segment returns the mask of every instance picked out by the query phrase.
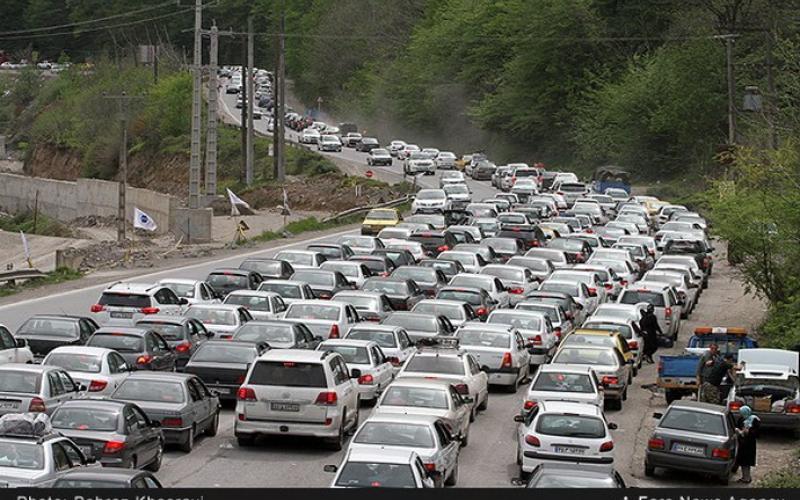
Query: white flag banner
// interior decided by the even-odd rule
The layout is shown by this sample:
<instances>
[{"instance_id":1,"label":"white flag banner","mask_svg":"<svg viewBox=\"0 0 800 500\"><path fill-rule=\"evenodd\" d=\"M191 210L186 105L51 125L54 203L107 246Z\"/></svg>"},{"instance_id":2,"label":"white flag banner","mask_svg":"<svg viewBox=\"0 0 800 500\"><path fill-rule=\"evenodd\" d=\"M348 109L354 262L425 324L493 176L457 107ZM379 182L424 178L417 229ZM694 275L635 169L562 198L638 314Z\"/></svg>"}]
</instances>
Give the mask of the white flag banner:
<instances>
[{"instance_id":1,"label":"white flag banner","mask_svg":"<svg viewBox=\"0 0 800 500\"><path fill-rule=\"evenodd\" d=\"M291 213L290 212L288 196L287 192L285 188L283 188L283 209L287 216Z\"/></svg>"},{"instance_id":2,"label":"white flag banner","mask_svg":"<svg viewBox=\"0 0 800 500\"><path fill-rule=\"evenodd\" d=\"M249 204L245 201L240 198L228 188L226 189L231 205L231 216L235 216L239 215L239 211L237 205L243 206L249 209L251 208Z\"/></svg>"},{"instance_id":3,"label":"white flag banner","mask_svg":"<svg viewBox=\"0 0 800 500\"><path fill-rule=\"evenodd\" d=\"M29 246L26 236L23 231L20 231L21 239L23 247L23 249L26 261L30 264L31 262L31 258Z\"/></svg>"},{"instance_id":4,"label":"white flag banner","mask_svg":"<svg viewBox=\"0 0 800 500\"><path fill-rule=\"evenodd\" d=\"M146 213L135 207L134 208L134 219L133 224L134 228L138 228L149 231L155 231L158 227L155 221Z\"/></svg>"}]
</instances>

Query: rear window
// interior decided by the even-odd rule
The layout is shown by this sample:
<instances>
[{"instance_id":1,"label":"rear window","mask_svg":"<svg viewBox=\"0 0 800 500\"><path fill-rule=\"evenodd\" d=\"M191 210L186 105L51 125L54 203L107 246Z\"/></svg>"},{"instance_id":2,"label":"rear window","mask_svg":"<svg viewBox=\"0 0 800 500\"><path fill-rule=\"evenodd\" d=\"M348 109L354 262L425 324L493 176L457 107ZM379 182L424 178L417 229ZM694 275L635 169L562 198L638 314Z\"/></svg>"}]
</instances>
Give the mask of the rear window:
<instances>
[{"instance_id":1,"label":"rear window","mask_svg":"<svg viewBox=\"0 0 800 500\"><path fill-rule=\"evenodd\" d=\"M64 369L68 371L72 371L92 373L100 373L102 364L102 357L95 355L76 353L57 353L52 353L48 356L45 364L49 366L56 366Z\"/></svg>"},{"instance_id":2,"label":"rear window","mask_svg":"<svg viewBox=\"0 0 800 500\"><path fill-rule=\"evenodd\" d=\"M481 296L479 292L447 289L448 290L443 290L438 293L437 298L443 300L452 300L464 302L474 306L478 306L482 304L481 300Z\"/></svg>"},{"instance_id":3,"label":"rear window","mask_svg":"<svg viewBox=\"0 0 800 500\"><path fill-rule=\"evenodd\" d=\"M301 287L297 285L293 285L276 283L265 282L259 286L259 290L273 292L284 298L290 299L295 298L302 298Z\"/></svg>"},{"instance_id":4,"label":"rear window","mask_svg":"<svg viewBox=\"0 0 800 500\"><path fill-rule=\"evenodd\" d=\"M617 361L613 354L608 350L602 349L588 349L574 348L570 347L561 349L556 356L553 363L570 364L585 364L594 365L615 366Z\"/></svg>"},{"instance_id":5,"label":"rear window","mask_svg":"<svg viewBox=\"0 0 800 500\"><path fill-rule=\"evenodd\" d=\"M432 283L436 281L436 274L435 269L419 267L400 267L392 273L392 278L403 279L409 279L419 283Z\"/></svg>"},{"instance_id":6,"label":"rear window","mask_svg":"<svg viewBox=\"0 0 800 500\"><path fill-rule=\"evenodd\" d=\"M510 348L511 337L508 333L476 330L462 330L457 333L460 346L490 347L497 348Z\"/></svg>"},{"instance_id":7,"label":"rear window","mask_svg":"<svg viewBox=\"0 0 800 500\"><path fill-rule=\"evenodd\" d=\"M550 248L559 249L572 252L581 252L584 247L584 242L580 240L572 239L568 239L558 238L548 242L547 246Z\"/></svg>"},{"instance_id":8,"label":"rear window","mask_svg":"<svg viewBox=\"0 0 800 500\"><path fill-rule=\"evenodd\" d=\"M386 390L386 394L381 401L379 406L421 407L425 408L448 409L448 395L445 390L428 388L406 387L391 385Z\"/></svg>"},{"instance_id":9,"label":"rear window","mask_svg":"<svg viewBox=\"0 0 800 500\"><path fill-rule=\"evenodd\" d=\"M492 313L487 321L492 324L499 324L510 325L520 329L539 331L542 327L542 322L541 318L535 317L531 317L526 314L516 314L513 312L508 312L498 311Z\"/></svg>"},{"instance_id":10,"label":"rear window","mask_svg":"<svg viewBox=\"0 0 800 500\"><path fill-rule=\"evenodd\" d=\"M597 439L605 437L606 433L604 424L599 418L586 416L557 414L544 414L538 419L537 426L537 432L546 435L554 436Z\"/></svg>"},{"instance_id":11,"label":"rear window","mask_svg":"<svg viewBox=\"0 0 800 500\"><path fill-rule=\"evenodd\" d=\"M234 344L230 345L208 344L202 344L192 358L192 362L209 362L224 363L247 364L252 362L256 358L256 353L252 346L238 346Z\"/></svg>"},{"instance_id":12,"label":"rear window","mask_svg":"<svg viewBox=\"0 0 800 500\"><path fill-rule=\"evenodd\" d=\"M344 487L378 487L401 488L416 488L416 482L410 464L371 463L357 462L349 462L344 465L335 486Z\"/></svg>"},{"instance_id":13,"label":"rear window","mask_svg":"<svg viewBox=\"0 0 800 500\"><path fill-rule=\"evenodd\" d=\"M170 403L183 403L185 399L183 388L181 383L177 382L168 382L156 380L137 380L128 378L124 381L113 394L113 398L134 401L140 401Z\"/></svg>"},{"instance_id":14,"label":"rear window","mask_svg":"<svg viewBox=\"0 0 800 500\"><path fill-rule=\"evenodd\" d=\"M435 333L438 331L437 323L435 317L399 315L397 314L392 314L381 323L386 325L403 327L408 330L421 331Z\"/></svg>"},{"instance_id":15,"label":"rear window","mask_svg":"<svg viewBox=\"0 0 800 500\"><path fill-rule=\"evenodd\" d=\"M325 343L320 346L318 350L336 352L342 355L346 363L353 364L370 364L370 359L366 347L358 347L354 346L329 344Z\"/></svg>"},{"instance_id":16,"label":"rear window","mask_svg":"<svg viewBox=\"0 0 800 500\"><path fill-rule=\"evenodd\" d=\"M19 329L18 334L27 335L35 335L59 337L69 338L73 338L78 336L77 322L57 319L35 318L31 318L24 323Z\"/></svg>"},{"instance_id":17,"label":"rear window","mask_svg":"<svg viewBox=\"0 0 800 500\"><path fill-rule=\"evenodd\" d=\"M632 330L628 325L624 325L615 323L593 322L588 322L583 325L583 328L597 330L602 330L616 332L620 333L624 338L628 339L632 339Z\"/></svg>"},{"instance_id":18,"label":"rear window","mask_svg":"<svg viewBox=\"0 0 800 500\"><path fill-rule=\"evenodd\" d=\"M561 373L541 373L537 378L532 388L533 391L557 392L595 393L595 388L589 375L587 374Z\"/></svg>"},{"instance_id":19,"label":"rear window","mask_svg":"<svg viewBox=\"0 0 800 500\"><path fill-rule=\"evenodd\" d=\"M375 331L360 329L355 330L351 330L345 338L355 340L367 340L376 342L381 348L395 348L397 346L393 332Z\"/></svg>"},{"instance_id":20,"label":"rear window","mask_svg":"<svg viewBox=\"0 0 800 500\"><path fill-rule=\"evenodd\" d=\"M446 241L444 236L437 236L429 235L415 234L410 236L410 240L420 243L424 245L432 246L436 245L437 246L445 245Z\"/></svg>"},{"instance_id":21,"label":"rear window","mask_svg":"<svg viewBox=\"0 0 800 500\"><path fill-rule=\"evenodd\" d=\"M245 276L230 274L210 274L207 279L207 282L213 287L233 287L248 288L248 278Z\"/></svg>"},{"instance_id":22,"label":"rear window","mask_svg":"<svg viewBox=\"0 0 800 500\"><path fill-rule=\"evenodd\" d=\"M433 436L430 429L427 425L411 424L399 422L366 422L353 439L353 443L420 448L433 448L435 444Z\"/></svg>"},{"instance_id":23,"label":"rear window","mask_svg":"<svg viewBox=\"0 0 800 500\"><path fill-rule=\"evenodd\" d=\"M328 306L316 304L296 304L291 304L285 314L285 319L314 319L332 321L338 321L340 314L340 308L336 306Z\"/></svg>"},{"instance_id":24,"label":"rear window","mask_svg":"<svg viewBox=\"0 0 800 500\"><path fill-rule=\"evenodd\" d=\"M727 435L722 415L679 408L671 408L658 425L658 427L694 432L723 436Z\"/></svg>"},{"instance_id":25,"label":"rear window","mask_svg":"<svg viewBox=\"0 0 800 500\"><path fill-rule=\"evenodd\" d=\"M184 340L186 337L186 330L182 325L160 322L139 321L136 325L138 327L150 329L155 331L161 335L164 339L169 341L178 340Z\"/></svg>"},{"instance_id":26,"label":"rear window","mask_svg":"<svg viewBox=\"0 0 800 500\"><path fill-rule=\"evenodd\" d=\"M404 369L404 372L411 372L432 373L463 376L465 372L464 364L460 358L447 356L414 356L407 364Z\"/></svg>"},{"instance_id":27,"label":"rear window","mask_svg":"<svg viewBox=\"0 0 800 500\"><path fill-rule=\"evenodd\" d=\"M285 324L268 324L249 322L240 327L234 334L234 339L242 341L262 342L263 341L269 342L290 343L294 343L294 336L292 326Z\"/></svg>"},{"instance_id":28,"label":"rear window","mask_svg":"<svg viewBox=\"0 0 800 500\"><path fill-rule=\"evenodd\" d=\"M324 388L328 386L323 366L318 363L259 361L254 367L247 384L255 385L297 387L305 387Z\"/></svg>"},{"instance_id":29,"label":"rear window","mask_svg":"<svg viewBox=\"0 0 800 500\"><path fill-rule=\"evenodd\" d=\"M335 274L331 271L297 271L292 277L293 280L305 282L311 285L333 286L335 283Z\"/></svg>"},{"instance_id":30,"label":"rear window","mask_svg":"<svg viewBox=\"0 0 800 500\"><path fill-rule=\"evenodd\" d=\"M51 423L54 428L61 429L79 430L100 431L113 431L117 429L118 419L118 414L116 413L95 408L65 408L63 407L56 410L51 418Z\"/></svg>"},{"instance_id":31,"label":"rear window","mask_svg":"<svg viewBox=\"0 0 800 500\"><path fill-rule=\"evenodd\" d=\"M578 284L568 283L545 282L540 286L540 290L545 291L549 291L565 293L574 296L578 295Z\"/></svg>"},{"instance_id":32,"label":"rear window","mask_svg":"<svg viewBox=\"0 0 800 500\"><path fill-rule=\"evenodd\" d=\"M41 378L36 372L14 371L3 370L0 374L0 392L5 392L27 394L37 394L40 392Z\"/></svg>"},{"instance_id":33,"label":"rear window","mask_svg":"<svg viewBox=\"0 0 800 500\"><path fill-rule=\"evenodd\" d=\"M195 319L206 325L236 325L236 316L233 311L225 309L194 307L190 307L185 314L186 317Z\"/></svg>"},{"instance_id":34,"label":"rear window","mask_svg":"<svg viewBox=\"0 0 800 500\"><path fill-rule=\"evenodd\" d=\"M16 441L0 441L0 467L31 470L40 470L44 468L45 462L43 449L42 445L30 443L24 443Z\"/></svg>"},{"instance_id":35,"label":"rear window","mask_svg":"<svg viewBox=\"0 0 800 500\"><path fill-rule=\"evenodd\" d=\"M504 267L496 267L484 268L481 273L484 274L511 281L524 282L524 272L519 270L503 266Z\"/></svg>"},{"instance_id":36,"label":"rear window","mask_svg":"<svg viewBox=\"0 0 800 500\"><path fill-rule=\"evenodd\" d=\"M227 296L224 302L225 304L240 305L250 310L267 312L271 311L269 298L267 297L252 295L232 295Z\"/></svg>"},{"instance_id":37,"label":"rear window","mask_svg":"<svg viewBox=\"0 0 800 500\"><path fill-rule=\"evenodd\" d=\"M571 192L585 192L586 188L585 184L577 183L562 183L559 187L560 191Z\"/></svg>"},{"instance_id":38,"label":"rear window","mask_svg":"<svg viewBox=\"0 0 800 500\"><path fill-rule=\"evenodd\" d=\"M635 305L635 304L643 302L654 305L656 307L664 307L665 305L663 294L655 292L629 290L625 290L619 302L623 304Z\"/></svg>"},{"instance_id":39,"label":"rear window","mask_svg":"<svg viewBox=\"0 0 800 500\"><path fill-rule=\"evenodd\" d=\"M363 287L363 291L376 291L390 295L394 294L399 295L407 295L409 291L405 281L372 280L368 280Z\"/></svg>"},{"instance_id":40,"label":"rear window","mask_svg":"<svg viewBox=\"0 0 800 500\"><path fill-rule=\"evenodd\" d=\"M111 333L97 333L90 338L91 339L87 342L87 346L109 348L121 352L140 352L144 351L144 341L143 337L139 336Z\"/></svg>"},{"instance_id":41,"label":"rear window","mask_svg":"<svg viewBox=\"0 0 800 500\"><path fill-rule=\"evenodd\" d=\"M242 262L239 268L257 272L263 275L273 276L277 276L281 275L282 269L282 263L277 261L272 262L266 261L257 261L251 260Z\"/></svg>"},{"instance_id":42,"label":"rear window","mask_svg":"<svg viewBox=\"0 0 800 500\"><path fill-rule=\"evenodd\" d=\"M115 293L105 292L100 296L99 304L107 306L116 307L143 308L150 307L151 303L151 298L147 295Z\"/></svg>"},{"instance_id":43,"label":"rear window","mask_svg":"<svg viewBox=\"0 0 800 500\"><path fill-rule=\"evenodd\" d=\"M195 287L193 284L171 283L162 283L163 286L173 291L178 297L185 298L194 298L195 294Z\"/></svg>"},{"instance_id":44,"label":"rear window","mask_svg":"<svg viewBox=\"0 0 800 500\"><path fill-rule=\"evenodd\" d=\"M449 319L459 321L464 320L466 316L465 312L461 306L430 303L421 303L414 307L414 313L431 314L436 316L441 315L446 317Z\"/></svg>"}]
</instances>

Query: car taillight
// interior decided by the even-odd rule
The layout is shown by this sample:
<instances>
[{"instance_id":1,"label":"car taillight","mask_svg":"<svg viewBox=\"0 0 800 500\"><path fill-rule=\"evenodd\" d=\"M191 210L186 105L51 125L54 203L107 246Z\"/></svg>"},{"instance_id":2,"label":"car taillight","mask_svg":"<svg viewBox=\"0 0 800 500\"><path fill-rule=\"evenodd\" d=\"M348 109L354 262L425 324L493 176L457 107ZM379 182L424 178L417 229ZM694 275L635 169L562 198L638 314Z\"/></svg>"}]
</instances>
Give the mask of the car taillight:
<instances>
[{"instance_id":1,"label":"car taillight","mask_svg":"<svg viewBox=\"0 0 800 500\"><path fill-rule=\"evenodd\" d=\"M623 280L620 281L620 283L622 286L626 286L628 285L628 281L623 279Z\"/></svg>"},{"instance_id":2,"label":"car taillight","mask_svg":"<svg viewBox=\"0 0 800 500\"><path fill-rule=\"evenodd\" d=\"M147 365L151 363L153 359L153 356L149 355L142 355L137 358L136 363L142 365Z\"/></svg>"},{"instance_id":3,"label":"car taillight","mask_svg":"<svg viewBox=\"0 0 800 500\"><path fill-rule=\"evenodd\" d=\"M530 435L526 435L525 440L526 444L536 447L542 446L540 441L537 437Z\"/></svg>"},{"instance_id":4,"label":"car taillight","mask_svg":"<svg viewBox=\"0 0 800 500\"><path fill-rule=\"evenodd\" d=\"M237 399L241 401L255 401L257 398L254 389L249 387L240 387L237 392Z\"/></svg>"},{"instance_id":5,"label":"car taillight","mask_svg":"<svg viewBox=\"0 0 800 500\"><path fill-rule=\"evenodd\" d=\"M167 417L169 418L164 418L161 422L162 427L181 427L183 424L182 418L178 417Z\"/></svg>"},{"instance_id":6,"label":"car taillight","mask_svg":"<svg viewBox=\"0 0 800 500\"><path fill-rule=\"evenodd\" d=\"M612 290L613 288L613 284L609 283L604 283L604 288L607 290Z\"/></svg>"},{"instance_id":7,"label":"car taillight","mask_svg":"<svg viewBox=\"0 0 800 500\"><path fill-rule=\"evenodd\" d=\"M327 292L319 292L318 294L318 298L323 300L327 300L331 299L331 294Z\"/></svg>"},{"instance_id":8,"label":"car taillight","mask_svg":"<svg viewBox=\"0 0 800 500\"><path fill-rule=\"evenodd\" d=\"M633 350L637 350L639 347L638 341L633 340L629 340L628 343L629 348Z\"/></svg>"},{"instance_id":9,"label":"car taillight","mask_svg":"<svg viewBox=\"0 0 800 500\"><path fill-rule=\"evenodd\" d=\"M505 368L513 366L512 365L512 357L510 352L505 352L502 359L501 368Z\"/></svg>"},{"instance_id":10,"label":"car taillight","mask_svg":"<svg viewBox=\"0 0 800 500\"><path fill-rule=\"evenodd\" d=\"M44 400L38 397L35 397L31 399L28 410L30 412L46 412L46 408Z\"/></svg>"},{"instance_id":11,"label":"car taillight","mask_svg":"<svg viewBox=\"0 0 800 500\"><path fill-rule=\"evenodd\" d=\"M469 395L469 389L467 385L468 384L463 384L458 384L454 386L454 387L456 391L457 392L462 395Z\"/></svg>"},{"instance_id":12,"label":"car taillight","mask_svg":"<svg viewBox=\"0 0 800 500\"><path fill-rule=\"evenodd\" d=\"M800 414L800 402L788 402L785 406L785 411L786 413L795 414Z\"/></svg>"},{"instance_id":13,"label":"car taillight","mask_svg":"<svg viewBox=\"0 0 800 500\"><path fill-rule=\"evenodd\" d=\"M329 338L334 339L340 338L340 335L339 328L337 324L333 324L329 332Z\"/></svg>"},{"instance_id":14,"label":"car taillight","mask_svg":"<svg viewBox=\"0 0 800 500\"><path fill-rule=\"evenodd\" d=\"M533 343L535 345L541 345L542 343L542 336L538 334L532 337L529 337L529 341Z\"/></svg>"},{"instance_id":15,"label":"car taillight","mask_svg":"<svg viewBox=\"0 0 800 500\"><path fill-rule=\"evenodd\" d=\"M665 442L663 439L657 438L651 438L648 442L648 448L651 449L656 449L656 450L665 448Z\"/></svg>"},{"instance_id":16,"label":"car taillight","mask_svg":"<svg viewBox=\"0 0 800 500\"><path fill-rule=\"evenodd\" d=\"M448 245L442 245L438 247L437 246L437 251L442 252L450 250Z\"/></svg>"},{"instance_id":17,"label":"car taillight","mask_svg":"<svg viewBox=\"0 0 800 500\"><path fill-rule=\"evenodd\" d=\"M602 379L602 384L605 385L617 385L619 381L618 377L614 376L603 376Z\"/></svg>"},{"instance_id":18,"label":"car taillight","mask_svg":"<svg viewBox=\"0 0 800 500\"><path fill-rule=\"evenodd\" d=\"M739 401L730 401L728 405L729 410L734 411L739 411L739 409L743 406L743 402Z\"/></svg>"},{"instance_id":19,"label":"car taillight","mask_svg":"<svg viewBox=\"0 0 800 500\"><path fill-rule=\"evenodd\" d=\"M104 390L107 386L107 381L101 380L92 380L89 385L88 390L90 392L98 392Z\"/></svg>"},{"instance_id":20,"label":"car taillight","mask_svg":"<svg viewBox=\"0 0 800 500\"><path fill-rule=\"evenodd\" d=\"M97 313L101 312L105 310L105 306L104 306L100 304L95 304L91 306L90 311L93 313Z\"/></svg>"},{"instance_id":21,"label":"car taillight","mask_svg":"<svg viewBox=\"0 0 800 500\"><path fill-rule=\"evenodd\" d=\"M387 361L391 363L392 365L396 367L401 365L400 361L398 357L387 357Z\"/></svg>"},{"instance_id":22,"label":"car taillight","mask_svg":"<svg viewBox=\"0 0 800 500\"><path fill-rule=\"evenodd\" d=\"M538 240L535 240L531 241L531 246L534 247L538 247L540 246L540 242Z\"/></svg>"},{"instance_id":23,"label":"car taillight","mask_svg":"<svg viewBox=\"0 0 800 500\"><path fill-rule=\"evenodd\" d=\"M514 294L521 294L525 291L524 290L523 288L512 288L508 290L509 293Z\"/></svg>"},{"instance_id":24,"label":"car taillight","mask_svg":"<svg viewBox=\"0 0 800 500\"><path fill-rule=\"evenodd\" d=\"M668 320L671 317L672 313L672 308L670 307L666 307L665 310L665 316Z\"/></svg>"},{"instance_id":25,"label":"car taillight","mask_svg":"<svg viewBox=\"0 0 800 500\"><path fill-rule=\"evenodd\" d=\"M435 463L425 463L424 466L427 472L434 472L436 471L436 467Z\"/></svg>"},{"instance_id":26,"label":"car taillight","mask_svg":"<svg viewBox=\"0 0 800 500\"><path fill-rule=\"evenodd\" d=\"M329 391L331 392L320 392L314 403L317 405L330 406L335 406L338 401L338 397L336 392Z\"/></svg>"},{"instance_id":27,"label":"car taillight","mask_svg":"<svg viewBox=\"0 0 800 500\"><path fill-rule=\"evenodd\" d=\"M370 374L363 374L365 375L361 375L358 379L358 383L362 385L370 385L374 383L374 377Z\"/></svg>"},{"instance_id":28,"label":"car taillight","mask_svg":"<svg viewBox=\"0 0 800 500\"><path fill-rule=\"evenodd\" d=\"M159 308L155 307L145 307L140 309L141 314L150 315L158 314L160 310Z\"/></svg>"},{"instance_id":29,"label":"car taillight","mask_svg":"<svg viewBox=\"0 0 800 500\"><path fill-rule=\"evenodd\" d=\"M614 449L614 445L613 441L607 441L603 443L602 443L599 449L600 452L605 452L610 451Z\"/></svg>"},{"instance_id":30,"label":"car taillight","mask_svg":"<svg viewBox=\"0 0 800 500\"><path fill-rule=\"evenodd\" d=\"M125 442L121 441L107 441L104 446L103 451L104 454L114 454L118 453L123 450L124 450L125 446Z\"/></svg>"},{"instance_id":31,"label":"car taillight","mask_svg":"<svg viewBox=\"0 0 800 500\"><path fill-rule=\"evenodd\" d=\"M719 448L714 448L712 451L712 458L725 459L729 459L730 457L730 451L729 449Z\"/></svg>"},{"instance_id":32,"label":"car taillight","mask_svg":"<svg viewBox=\"0 0 800 500\"><path fill-rule=\"evenodd\" d=\"M535 401L526 400L524 403L523 408L526 410L531 410L539 404Z\"/></svg>"},{"instance_id":33,"label":"car taillight","mask_svg":"<svg viewBox=\"0 0 800 500\"><path fill-rule=\"evenodd\" d=\"M476 314L479 316L485 316L487 313L488 312L486 308L482 307L481 307L476 310Z\"/></svg>"},{"instance_id":34,"label":"car taillight","mask_svg":"<svg viewBox=\"0 0 800 500\"><path fill-rule=\"evenodd\" d=\"M177 352L181 352L181 353L190 351L191 345L189 342L184 342L179 344L178 344L175 349Z\"/></svg>"}]
</instances>

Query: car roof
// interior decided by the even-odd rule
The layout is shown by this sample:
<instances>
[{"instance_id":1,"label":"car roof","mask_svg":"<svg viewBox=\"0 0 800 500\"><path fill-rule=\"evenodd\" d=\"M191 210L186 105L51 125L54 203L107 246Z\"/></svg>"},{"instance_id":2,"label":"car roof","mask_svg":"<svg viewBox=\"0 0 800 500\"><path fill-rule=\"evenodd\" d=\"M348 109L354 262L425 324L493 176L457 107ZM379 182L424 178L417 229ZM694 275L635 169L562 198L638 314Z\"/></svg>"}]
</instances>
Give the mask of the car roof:
<instances>
[{"instance_id":1,"label":"car roof","mask_svg":"<svg viewBox=\"0 0 800 500\"><path fill-rule=\"evenodd\" d=\"M188 309L222 310L232 311L236 311L244 307L240 305L228 304L191 304Z\"/></svg>"},{"instance_id":2,"label":"car roof","mask_svg":"<svg viewBox=\"0 0 800 500\"><path fill-rule=\"evenodd\" d=\"M288 305L289 308L297 306L306 305L324 306L327 305L343 308L349 304L332 300L310 299L312 300L297 300Z\"/></svg>"},{"instance_id":3,"label":"car roof","mask_svg":"<svg viewBox=\"0 0 800 500\"><path fill-rule=\"evenodd\" d=\"M188 322L189 318L182 316L160 315L148 315L137 321L137 324L141 322L153 322L171 324L178 324L182 325Z\"/></svg>"},{"instance_id":4,"label":"car roof","mask_svg":"<svg viewBox=\"0 0 800 500\"><path fill-rule=\"evenodd\" d=\"M376 422L397 422L427 424L431 425L438 421L441 417L428 414L409 414L397 413L391 412L393 413L379 413L371 416L363 423Z\"/></svg>"},{"instance_id":5,"label":"car roof","mask_svg":"<svg viewBox=\"0 0 800 500\"><path fill-rule=\"evenodd\" d=\"M423 299L416 305L423 304L430 304L446 306L454 306L463 307L467 303L460 301L456 300L440 299Z\"/></svg>"},{"instance_id":6,"label":"car roof","mask_svg":"<svg viewBox=\"0 0 800 500\"><path fill-rule=\"evenodd\" d=\"M258 359L258 361L285 361L308 362L318 362L332 353L325 351L320 351L304 349L291 349L275 349L269 350L261 355Z\"/></svg>"},{"instance_id":7,"label":"car roof","mask_svg":"<svg viewBox=\"0 0 800 500\"><path fill-rule=\"evenodd\" d=\"M543 401L539 403L541 408L540 413L544 412L563 413L568 413L582 415L598 416L602 417L602 412L597 406L584 403L580 403L563 401Z\"/></svg>"},{"instance_id":8,"label":"car roof","mask_svg":"<svg viewBox=\"0 0 800 500\"><path fill-rule=\"evenodd\" d=\"M362 347L366 348L377 344L373 341L369 340L362 340L350 339L344 338L346 339L327 339L320 343L320 346L324 345L327 346L343 346Z\"/></svg>"},{"instance_id":9,"label":"car roof","mask_svg":"<svg viewBox=\"0 0 800 500\"><path fill-rule=\"evenodd\" d=\"M404 330L404 328L400 326L377 324L368 322L366 323L360 323L355 325L349 330L347 335L354 331L359 331L363 330L368 331L384 332L389 333L394 333L401 330Z\"/></svg>"},{"instance_id":10,"label":"car roof","mask_svg":"<svg viewBox=\"0 0 800 500\"><path fill-rule=\"evenodd\" d=\"M202 282L201 280L184 279L176 278L164 278L166 279L159 280L158 284L178 284L195 285Z\"/></svg>"},{"instance_id":11,"label":"car roof","mask_svg":"<svg viewBox=\"0 0 800 500\"><path fill-rule=\"evenodd\" d=\"M47 354L58 353L78 354L85 355L97 355L102 356L116 351L114 349L99 347L94 347L83 345L65 345L54 348Z\"/></svg>"},{"instance_id":12,"label":"car roof","mask_svg":"<svg viewBox=\"0 0 800 500\"><path fill-rule=\"evenodd\" d=\"M144 471L136 469L126 469L115 467L99 467L90 469L84 468L71 470L62 476L63 479L82 480L90 480L94 479L103 480L110 480L114 479L126 481L139 475L148 474Z\"/></svg>"},{"instance_id":13,"label":"car roof","mask_svg":"<svg viewBox=\"0 0 800 500\"><path fill-rule=\"evenodd\" d=\"M358 447L349 450L344 462L390 463L411 464L417 455L415 451L409 449L389 447L383 447L378 450L374 448L364 448Z\"/></svg>"},{"instance_id":14,"label":"car roof","mask_svg":"<svg viewBox=\"0 0 800 500\"><path fill-rule=\"evenodd\" d=\"M102 292L105 293L121 293L144 294L150 294L163 287L161 285L150 283L117 282L111 285Z\"/></svg>"},{"instance_id":15,"label":"car roof","mask_svg":"<svg viewBox=\"0 0 800 500\"><path fill-rule=\"evenodd\" d=\"M54 366L46 365L29 364L17 363L8 363L6 364L0 365L0 371L23 371L35 373L40 373L51 370L62 369L62 368Z\"/></svg>"},{"instance_id":16,"label":"car roof","mask_svg":"<svg viewBox=\"0 0 800 500\"><path fill-rule=\"evenodd\" d=\"M115 334L135 336L142 336L151 331L151 330L147 328L126 327L104 326L94 332L94 334L102 333L107 334Z\"/></svg>"},{"instance_id":17,"label":"car roof","mask_svg":"<svg viewBox=\"0 0 800 500\"><path fill-rule=\"evenodd\" d=\"M727 413L727 407L709 403L687 400L676 400L669 406L668 410L674 408L678 408L690 410L694 410L723 415Z\"/></svg>"},{"instance_id":18,"label":"car roof","mask_svg":"<svg viewBox=\"0 0 800 500\"><path fill-rule=\"evenodd\" d=\"M226 298L232 296L248 296L250 297L255 296L264 298L275 297L279 297L278 293L266 291L256 290L234 290L227 295Z\"/></svg>"},{"instance_id":19,"label":"car roof","mask_svg":"<svg viewBox=\"0 0 800 500\"><path fill-rule=\"evenodd\" d=\"M155 371L134 371L124 380L130 380L132 379L136 380L141 379L145 380L166 381L183 381L195 377L194 375L186 373Z\"/></svg>"},{"instance_id":20,"label":"car roof","mask_svg":"<svg viewBox=\"0 0 800 500\"><path fill-rule=\"evenodd\" d=\"M81 319L89 319L91 318L80 316L75 315L59 314L36 314L27 319L66 319L73 320L77 321Z\"/></svg>"},{"instance_id":21,"label":"car roof","mask_svg":"<svg viewBox=\"0 0 800 500\"><path fill-rule=\"evenodd\" d=\"M102 399L98 397L91 397L87 398L81 398L64 401L60 407L77 407L95 409L115 410L119 411L126 405L131 404L128 402L105 398Z\"/></svg>"},{"instance_id":22,"label":"car roof","mask_svg":"<svg viewBox=\"0 0 800 500\"><path fill-rule=\"evenodd\" d=\"M557 364L543 364L538 367L537 373L572 373L589 374L593 369L591 366L585 365Z\"/></svg>"},{"instance_id":23,"label":"car roof","mask_svg":"<svg viewBox=\"0 0 800 500\"><path fill-rule=\"evenodd\" d=\"M230 268L226 267L224 268L216 268L212 270L209 274L225 274L242 275L244 276L249 275L252 271L239 268Z\"/></svg>"},{"instance_id":24,"label":"car roof","mask_svg":"<svg viewBox=\"0 0 800 500\"><path fill-rule=\"evenodd\" d=\"M302 286L307 284L307 282L296 280L275 280L271 279L262 283L265 284L278 284L296 286Z\"/></svg>"},{"instance_id":25,"label":"car roof","mask_svg":"<svg viewBox=\"0 0 800 500\"><path fill-rule=\"evenodd\" d=\"M445 389L452 385L452 381L448 381L443 379L432 379L421 377L409 376L411 377L405 377L397 378L391 383L389 387L401 387L399 386L408 387L425 388L440 389Z\"/></svg>"}]
</instances>

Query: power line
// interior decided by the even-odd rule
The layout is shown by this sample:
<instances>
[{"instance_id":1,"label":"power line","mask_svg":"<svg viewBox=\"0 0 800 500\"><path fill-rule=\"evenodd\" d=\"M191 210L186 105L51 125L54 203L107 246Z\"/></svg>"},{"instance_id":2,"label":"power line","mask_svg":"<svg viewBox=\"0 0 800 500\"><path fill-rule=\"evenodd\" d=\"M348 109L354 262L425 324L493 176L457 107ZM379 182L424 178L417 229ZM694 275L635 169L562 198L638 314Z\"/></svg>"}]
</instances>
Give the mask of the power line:
<instances>
[{"instance_id":1,"label":"power line","mask_svg":"<svg viewBox=\"0 0 800 500\"><path fill-rule=\"evenodd\" d=\"M30 29L0 32L0 36L33 33L57 29L67 28L101 22L119 18L126 17L161 8L170 5L180 5L174 0L169 0L161 4L144 8L137 10L105 17L60 25L54 25Z\"/></svg>"}]
</instances>

